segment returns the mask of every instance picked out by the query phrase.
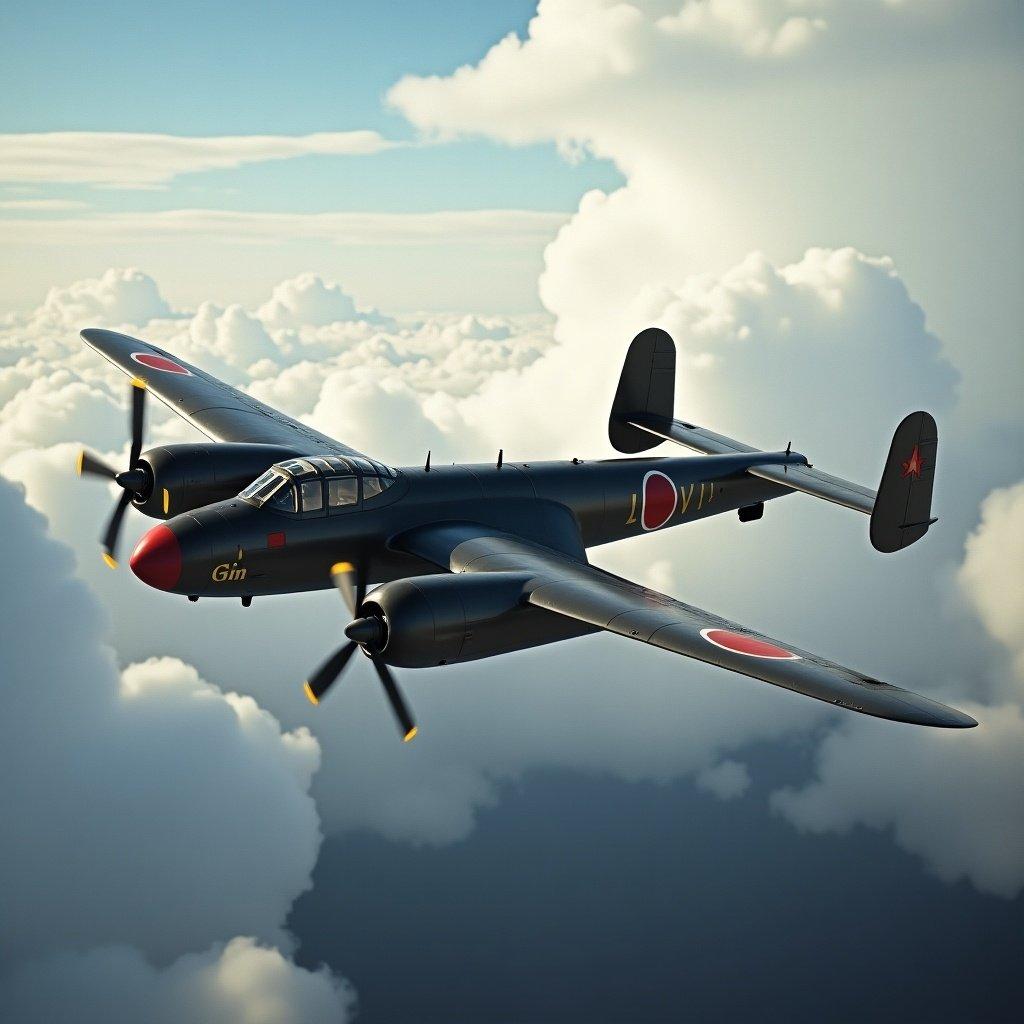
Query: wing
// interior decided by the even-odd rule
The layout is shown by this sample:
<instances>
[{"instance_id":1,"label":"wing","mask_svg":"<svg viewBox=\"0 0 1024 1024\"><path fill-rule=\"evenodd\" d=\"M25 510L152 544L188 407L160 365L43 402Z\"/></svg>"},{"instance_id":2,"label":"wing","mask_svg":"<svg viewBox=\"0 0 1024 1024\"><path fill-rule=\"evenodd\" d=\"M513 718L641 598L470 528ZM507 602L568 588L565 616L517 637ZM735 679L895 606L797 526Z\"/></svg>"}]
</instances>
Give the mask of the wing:
<instances>
[{"instance_id":1,"label":"wing","mask_svg":"<svg viewBox=\"0 0 1024 1024\"><path fill-rule=\"evenodd\" d=\"M609 631L798 692L832 704L881 718L929 726L968 727L978 724L970 716L922 696L863 675L795 647L781 643L722 618L610 574L575 557L475 523L446 523L419 527L392 540L392 546L455 572L525 571L531 575L523 594L527 603Z\"/></svg>"},{"instance_id":2,"label":"wing","mask_svg":"<svg viewBox=\"0 0 1024 1024\"><path fill-rule=\"evenodd\" d=\"M200 369L148 343L110 330L87 329L80 332L84 341L127 374L144 379L150 392L207 436L217 441L276 444L301 450L305 453L357 456L361 453L328 437L239 391Z\"/></svg>"}]
</instances>

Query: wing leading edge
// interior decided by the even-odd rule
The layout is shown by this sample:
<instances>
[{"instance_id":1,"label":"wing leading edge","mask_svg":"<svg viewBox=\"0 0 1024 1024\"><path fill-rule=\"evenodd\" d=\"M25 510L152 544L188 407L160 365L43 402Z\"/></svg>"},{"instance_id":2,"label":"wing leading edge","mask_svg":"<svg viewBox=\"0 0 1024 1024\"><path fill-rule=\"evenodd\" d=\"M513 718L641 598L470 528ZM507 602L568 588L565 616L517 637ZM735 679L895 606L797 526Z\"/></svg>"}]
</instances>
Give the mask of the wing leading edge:
<instances>
[{"instance_id":1,"label":"wing leading edge","mask_svg":"<svg viewBox=\"0 0 1024 1024\"><path fill-rule=\"evenodd\" d=\"M146 342L106 329L85 329L80 334L86 343L127 374L145 380L149 390L177 414L215 441L272 444L301 449L304 453L357 456L361 453L241 392L202 370Z\"/></svg>"},{"instance_id":2,"label":"wing leading edge","mask_svg":"<svg viewBox=\"0 0 1024 1024\"><path fill-rule=\"evenodd\" d=\"M923 696L867 676L621 578L568 555L479 524L449 523L421 527L394 539L391 545L455 572L527 571L532 576L524 588L525 603L682 655L719 666L860 713L913 724L953 728L974 727L978 722L964 713Z\"/></svg>"}]
</instances>

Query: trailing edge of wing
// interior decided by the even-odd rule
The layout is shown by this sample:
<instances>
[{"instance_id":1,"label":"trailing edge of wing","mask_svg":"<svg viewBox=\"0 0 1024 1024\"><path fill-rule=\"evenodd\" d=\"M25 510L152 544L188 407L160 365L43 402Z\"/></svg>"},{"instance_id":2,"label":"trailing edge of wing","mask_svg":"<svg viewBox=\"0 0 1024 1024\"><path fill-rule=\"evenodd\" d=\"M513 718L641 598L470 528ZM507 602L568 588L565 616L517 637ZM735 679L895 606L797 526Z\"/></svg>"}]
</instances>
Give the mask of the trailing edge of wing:
<instances>
[{"instance_id":1,"label":"trailing edge of wing","mask_svg":"<svg viewBox=\"0 0 1024 1024\"><path fill-rule=\"evenodd\" d=\"M756 678L840 707L881 718L920 725L961 728L977 725L973 718L953 708L854 671L598 569L579 558L478 523L458 522L423 526L392 539L393 548L417 555L453 572L524 572L530 574L522 595L526 603L617 634Z\"/></svg>"}]
</instances>

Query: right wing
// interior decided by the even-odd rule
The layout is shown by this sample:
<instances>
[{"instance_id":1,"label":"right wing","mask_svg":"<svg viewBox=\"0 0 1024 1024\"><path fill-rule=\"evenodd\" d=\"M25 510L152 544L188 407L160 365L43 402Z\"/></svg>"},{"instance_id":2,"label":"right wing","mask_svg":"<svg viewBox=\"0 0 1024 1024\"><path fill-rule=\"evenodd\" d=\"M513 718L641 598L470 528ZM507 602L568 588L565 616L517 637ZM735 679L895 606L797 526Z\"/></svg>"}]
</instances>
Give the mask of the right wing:
<instances>
[{"instance_id":1,"label":"right wing","mask_svg":"<svg viewBox=\"0 0 1024 1024\"><path fill-rule=\"evenodd\" d=\"M84 341L128 375L145 380L148 389L173 411L215 441L273 444L299 450L306 454L361 456L359 452L241 392L202 370L148 343L110 330L92 328L80 332Z\"/></svg>"},{"instance_id":2,"label":"right wing","mask_svg":"<svg viewBox=\"0 0 1024 1024\"><path fill-rule=\"evenodd\" d=\"M737 624L621 578L586 563L583 559L477 523L451 522L421 526L393 539L390 545L454 572L527 572L530 578L524 587L524 602L605 630L780 686L847 709L886 719L930 726L969 727L978 724L970 716L927 698L845 668L816 655L780 643Z\"/></svg>"}]
</instances>

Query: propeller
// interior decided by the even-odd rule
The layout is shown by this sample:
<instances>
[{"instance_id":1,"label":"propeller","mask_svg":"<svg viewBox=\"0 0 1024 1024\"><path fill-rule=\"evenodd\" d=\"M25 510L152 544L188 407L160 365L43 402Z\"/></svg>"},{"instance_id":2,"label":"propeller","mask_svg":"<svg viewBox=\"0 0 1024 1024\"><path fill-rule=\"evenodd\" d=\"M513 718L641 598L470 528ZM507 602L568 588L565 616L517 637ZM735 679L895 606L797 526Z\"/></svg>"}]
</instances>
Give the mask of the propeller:
<instances>
[{"instance_id":1,"label":"propeller","mask_svg":"<svg viewBox=\"0 0 1024 1024\"><path fill-rule=\"evenodd\" d=\"M372 615L365 617L355 617L344 630L348 641L327 658L305 684L304 689L307 697L315 706L341 675L356 649L360 647L368 654L387 697L405 742L412 740L418 731L404 698L389 668L376 652L386 638L386 628L380 616ZM352 615L357 616L365 596L366 584L364 575L350 562L340 562L331 567L332 579Z\"/></svg>"},{"instance_id":2,"label":"propeller","mask_svg":"<svg viewBox=\"0 0 1024 1024\"><path fill-rule=\"evenodd\" d=\"M130 384L130 416L129 420L131 441L128 470L117 472L105 462L84 449L80 452L77 463L77 474L95 476L116 482L123 490L102 535L103 555L104 562L111 568L117 568L116 551L123 519L128 507L136 497L144 501L148 496L152 486L151 474L147 468L139 463L144 434L146 382L140 378L133 378Z\"/></svg>"}]
</instances>

